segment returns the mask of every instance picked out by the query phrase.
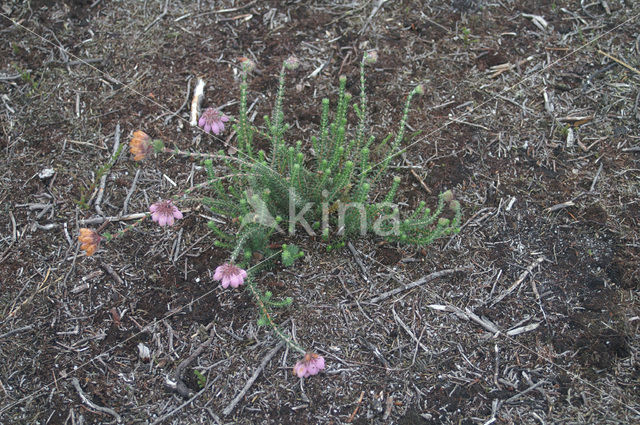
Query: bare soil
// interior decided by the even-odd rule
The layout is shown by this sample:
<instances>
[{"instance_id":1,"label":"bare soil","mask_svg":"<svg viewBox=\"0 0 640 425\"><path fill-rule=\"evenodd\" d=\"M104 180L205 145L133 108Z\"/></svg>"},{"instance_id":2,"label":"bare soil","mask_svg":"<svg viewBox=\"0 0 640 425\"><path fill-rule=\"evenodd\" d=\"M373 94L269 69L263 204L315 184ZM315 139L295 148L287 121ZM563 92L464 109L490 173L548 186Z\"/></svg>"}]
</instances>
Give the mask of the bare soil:
<instances>
[{"instance_id":1,"label":"bare soil","mask_svg":"<svg viewBox=\"0 0 640 425\"><path fill-rule=\"evenodd\" d=\"M0 7L0 289L0 424L94 424L121 423L362 424L616 424L640 422L639 306L640 256L639 224L640 130L640 4L632 1L393 1L53 1L5 2ZM325 356L328 368L320 375L301 381L290 373L298 355L279 346L275 335L256 324L257 311L248 292L222 290L212 279L214 268L229 256L216 246L205 224L212 213L197 203L186 205L185 218L168 230L144 222L91 257L84 257L75 237L88 220L121 215L148 211L148 205L207 179L200 162L164 155L139 164L123 153L108 175L99 206L93 191L88 211L76 203L112 154L118 124L123 145L137 128L184 150L212 152L236 143L229 130L218 139L188 125L189 104L196 77L207 80L203 106L224 106L228 116L238 116L239 57L250 57L258 66L249 79L249 96L259 127L272 108L281 62L294 53L303 65L289 75L285 108L290 140L308 141L319 125L321 98L335 99L338 76L347 75L349 92L358 93L360 57L367 49L377 49L380 60L368 70L368 93L372 110L371 131L380 138L396 130L406 94L419 82L427 89L410 111L405 158L395 157L391 174L403 177L399 199L411 207L424 200L433 205L439 192L452 189L464 208L462 233L420 249L381 242L373 236L354 241L353 247L327 252L325 242L301 235L289 239L304 248L305 259L289 270L278 264L258 276L258 283L277 297L294 297L293 307L278 310L275 319L302 344ZM373 302L377 297L437 271L465 268ZM260 373L228 415L223 414L257 369ZM179 373L187 390L177 391L166 384ZM115 219L106 230L114 233L130 223ZM151 362L140 359L138 344L149 347ZM196 373L207 378L202 389Z\"/></svg>"}]
</instances>

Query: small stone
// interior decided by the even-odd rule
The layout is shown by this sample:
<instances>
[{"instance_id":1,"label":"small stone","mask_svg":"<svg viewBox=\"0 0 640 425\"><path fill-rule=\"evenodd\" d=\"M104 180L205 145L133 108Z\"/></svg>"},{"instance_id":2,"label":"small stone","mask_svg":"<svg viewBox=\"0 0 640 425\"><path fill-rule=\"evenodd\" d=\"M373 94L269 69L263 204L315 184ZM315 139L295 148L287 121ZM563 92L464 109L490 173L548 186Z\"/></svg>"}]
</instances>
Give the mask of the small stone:
<instances>
[{"instance_id":1,"label":"small stone","mask_svg":"<svg viewBox=\"0 0 640 425\"><path fill-rule=\"evenodd\" d=\"M137 347L138 349L140 359L144 362L146 362L150 361L150 349L145 344L141 343L139 343Z\"/></svg>"},{"instance_id":2,"label":"small stone","mask_svg":"<svg viewBox=\"0 0 640 425\"><path fill-rule=\"evenodd\" d=\"M45 180L50 178L55 174L55 170L52 168L45 168L38 173L38 177L42 180Z\"/></svg>"}]
</instances>

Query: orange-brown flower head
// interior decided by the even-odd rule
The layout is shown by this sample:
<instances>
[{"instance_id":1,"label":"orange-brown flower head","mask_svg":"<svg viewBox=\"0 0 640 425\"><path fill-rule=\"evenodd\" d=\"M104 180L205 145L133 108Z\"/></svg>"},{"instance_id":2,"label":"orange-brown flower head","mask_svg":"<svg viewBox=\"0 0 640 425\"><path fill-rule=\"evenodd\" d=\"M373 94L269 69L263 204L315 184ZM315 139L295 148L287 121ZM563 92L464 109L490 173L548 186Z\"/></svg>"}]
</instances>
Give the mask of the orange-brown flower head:
<instances>
[{"instance_id":1,"label":"orange-brown flower head","mask_svg":"<svg viewBox=\"0 0 640 425\"><path fill-rule=\"evenodd\" d=\"M130 142L130 151L133 156L134 154L134 160L137 161L143 160L146 156L154 150L153 143L149 135L142 131L138 130L134 132L133 137Z\"/></svg>"},{"instance_id":2,"label":"orange-brown flower head","mask_svg":"<svg viewBox=\"0 0 640 425\"><path fill-rule=\"evenodd\" d=\"M377 62L378 58L378 52L375 50L370 50L366 52L365 51L364 59L364 63L370 65L374 64Z\"/></svg>"},{"instance_id":3,"label":"orange-brown flower head","mask_svg":"<svg viewBox=\"0 0 640 425\"><path fill-rule=\"evenodd\" d=\"M246 57L241 57L237 59L240 63L241 67L241 69L246 72L249 73L255 70L256 66L255 62L250 59Z\"/></svg>"},{"instance_id":4,"label":"orange-brown flower head","mask_svg":"<svg viewBox=\"0 0 640 425\"><path fill-rule=\"evenodd\" d=\"M81 242L81 249L85 251L87 256L92 256L98 248L102 238L96 231L86 228L80 228L80 234L77 239Z\"/></svg>"}]
</instances>

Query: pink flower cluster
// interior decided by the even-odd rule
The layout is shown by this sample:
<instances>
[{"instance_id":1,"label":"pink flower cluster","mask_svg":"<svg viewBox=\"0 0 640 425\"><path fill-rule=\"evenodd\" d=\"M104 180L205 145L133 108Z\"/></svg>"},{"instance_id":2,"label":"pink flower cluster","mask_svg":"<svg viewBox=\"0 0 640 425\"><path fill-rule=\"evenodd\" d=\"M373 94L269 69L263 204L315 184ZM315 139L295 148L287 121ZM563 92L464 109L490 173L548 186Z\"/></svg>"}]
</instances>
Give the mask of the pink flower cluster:
<instances>
[{"instance_id":1,"label":"pink flower cluster","mask_svg":"<svg viewBox=\"0 0 640 425\"><path fill-rule=\"evenodd\" d=\"M315 375L325 368L325 361L323 357L317 354L313 353L307 353L302 360L297 362L293 369L294 374L301 378L306 378L310 376Z\"/></svg>"},{"instance_id":2,"label":"pink flower cluster","mask_svg":"<svg viewBox=\"0 0 640 425\"><path fill-rule=\"evenodd\" d=\"M181 211L173 204L171 200L163 200L165 201L160 201L151 205L150 210L153 221L158 223L161 226L169 225L173 225L176 219L182 219L183 215Z\"/></svg>"},{"instance_id":3,"label":"pink flower cluster","mask_svg":"<svg viewBox=\"0 0 640 425\"><path fill-rule=\"evenodd\" d=\"M214 280L221 281L221 286L226 289L229 285L233 288L237 288L244 283L244 279L248 277L246 271L230 263L226 263L222 265L217 267L214 274Z\"/></svg>"},{"instance_id":4,"label":"pink flower cluster","mask_svg":"<svg viewBox=\"0 0 640 425\"><path fill-rule=\"evenodd\" d=\"M206 133L212 132L217 135L223 132L225 128L224 123L229 121L229 118L214 108L207 108L202 114L198 122L198 125L203 128Z\"/></svg>"}]
</instances>

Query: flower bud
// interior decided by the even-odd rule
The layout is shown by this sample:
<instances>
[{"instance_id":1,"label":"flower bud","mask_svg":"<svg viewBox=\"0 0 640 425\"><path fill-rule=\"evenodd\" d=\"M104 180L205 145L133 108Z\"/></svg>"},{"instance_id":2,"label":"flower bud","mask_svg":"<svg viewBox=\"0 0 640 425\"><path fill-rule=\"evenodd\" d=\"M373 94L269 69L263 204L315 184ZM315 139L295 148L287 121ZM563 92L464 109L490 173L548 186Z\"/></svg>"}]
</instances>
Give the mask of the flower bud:
<instances>
[{"instance_id":1,"label":"flower bud","mask_svg":"<svg viewBox=\"0 0 640 425\"><path fill-rule=\"evenodd\" d=\"M424 94L424 86L422 84L418 84L420 85L416 86L415 91L417 94L422 95Z\"/></svg>"},{"instance_id":2,"label":"flower bud","mask_svg":"<svg viewBox=\"0 0 640 425\"><path fill-rule=\"evenodd\" d=\"M239 61L241 65L241 69L246 72L251 72L255 70L256 66L255 62L250 59L246 57L241 57L240 56Z\"/></svg>"},{"instance_id":3,"label":"flower bud","mask_svg":"<svg viewBox=\"0 0 640 425\"><path fill-rule=\"evenodd\" d=\"M290 70L294 70L298 68L300 64L299 60L295 55L291 55L290 57L285 60L284 65L286 69Z\"/></svg>"},{"instance_id":4,"label":"flower bud","mask_svg":"<svg viewBox=\"0 0 640 425\"><path fill-rule=\"evenodd\" d=\"M454 196L451 190L447 190L446 192L442 193L442 200L447 203L450 203L453 199Z\"/></svg>"},{"instance_id":5,"label":"flower bud","mask_svg":"<svg viewBox=\"0 0 640 425\"><path fill-rule=\"evenodd\" d=\"M364 59L364 63L369 65L374 64L377 62L378 58L378 54L376 50L372 50L365 52Z\"/></svg>"}]
</instances>

